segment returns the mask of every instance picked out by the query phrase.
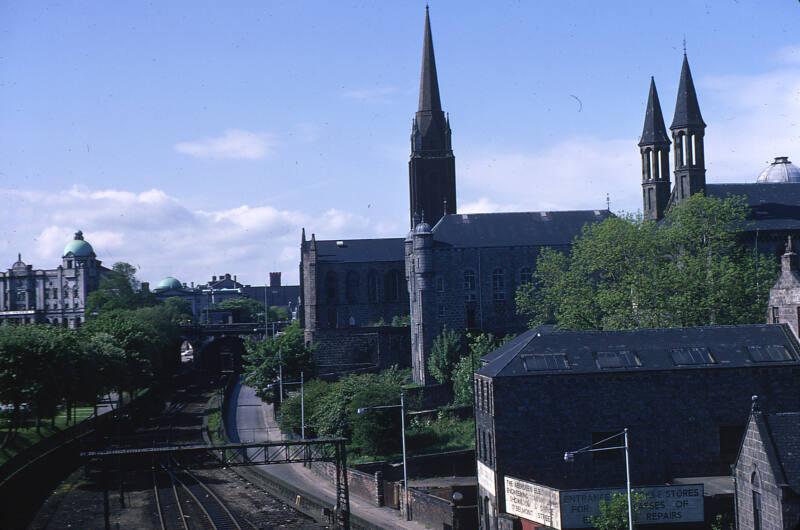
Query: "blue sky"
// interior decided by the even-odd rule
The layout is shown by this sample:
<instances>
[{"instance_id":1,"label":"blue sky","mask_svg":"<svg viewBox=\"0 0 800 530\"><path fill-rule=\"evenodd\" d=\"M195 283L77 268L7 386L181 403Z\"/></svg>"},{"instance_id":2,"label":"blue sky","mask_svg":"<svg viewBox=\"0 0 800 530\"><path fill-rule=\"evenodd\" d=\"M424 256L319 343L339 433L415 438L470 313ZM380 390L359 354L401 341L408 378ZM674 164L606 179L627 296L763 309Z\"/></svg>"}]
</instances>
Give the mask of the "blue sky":
<instances>
[{"instance_id":1,"label":"blue sky","mask_svg":"<svg viewBox=\"0 0 800 530\"><path fill-rule=\"evenodd\" d=\"M122 260L140 265L142 279L154 281L169 273L189 283L228 271L251 283L261 282L269 270L282 270L289 281L296 281L300 226L322 238L397 237L406 233L409 130L416 105L424 11L423 2L24 2L0 2L0 190L1 254L11 265L18 251L37 267L53 267L73 230L82 229L106 263ZM431 16L443 104L451 116L461 211L484 211L600 208L609 193L613 210L637 210L640 196L638 143L650 75L655 76L665 116L672 117L684 35L707 127L709 181L751 181L774 155L800 159L800 39L797 35L800 5L796 0L629 2L585 2L431 2Z\"/></svg>"}]
</instances>

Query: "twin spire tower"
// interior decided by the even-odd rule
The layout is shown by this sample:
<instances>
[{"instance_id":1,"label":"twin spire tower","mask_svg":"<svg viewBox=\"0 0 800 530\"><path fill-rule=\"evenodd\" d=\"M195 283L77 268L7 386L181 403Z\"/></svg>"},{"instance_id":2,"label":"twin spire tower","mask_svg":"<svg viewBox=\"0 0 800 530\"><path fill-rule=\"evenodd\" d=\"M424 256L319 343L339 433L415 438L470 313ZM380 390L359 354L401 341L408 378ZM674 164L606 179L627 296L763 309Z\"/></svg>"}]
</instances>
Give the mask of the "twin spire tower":
<instances>
[{"instance_id":1,"label":"twin spire tower","mask_svg":"<svg viewBox=\"0 0 800 530\"><path fill-rule=\"evenodd\" d=\"M684 52L683 63L673 121L671 125L672 141L668 137L654 80L651 78L650 89L643 131L639 144L642 160L643 213L645 219L658 220L663 218L669 206L681 202L696 193L704 191L705 185L704 136L706 125L702 118L687 56ZM671 143L675 144L674 161L675 184L672 188L669 172L669 153Z\"/></svg>"},{"instance_id":2,"label":"twin spire tower","mask_svg":"<svg viewBox=\"0 0 800 530\"><path fill-rule=\"evenodd\" d=\"M409 163L410 223L412 229L421 221L427 222L432 226L446 214L457 213L455 170L455 160L452 149L449 119L442 110L428 8L426 7L422 62L418 110L413 121L411 136L411 155Z\"/></svg>"}]
</instances>

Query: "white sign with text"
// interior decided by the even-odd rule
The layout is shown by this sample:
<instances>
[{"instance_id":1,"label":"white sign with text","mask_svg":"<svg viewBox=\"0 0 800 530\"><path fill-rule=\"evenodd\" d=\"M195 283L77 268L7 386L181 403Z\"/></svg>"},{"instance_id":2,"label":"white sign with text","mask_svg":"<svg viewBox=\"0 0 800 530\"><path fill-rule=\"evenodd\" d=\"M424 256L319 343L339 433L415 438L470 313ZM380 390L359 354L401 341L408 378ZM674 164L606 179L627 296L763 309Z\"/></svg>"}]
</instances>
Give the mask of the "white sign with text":
<instances>
[{"instance_id":1,"label":"white sign with text","mask_svg":"<svg viewBox=\"0 0 800 530\"><path fill-rule=\"evenodd\" d=\"M546 525L557 530L561 529L561 521L559 491L548 487L507 476L504 477L505 485L505 498L506 512L534 522Z\"/></svg>"}]
</instances>

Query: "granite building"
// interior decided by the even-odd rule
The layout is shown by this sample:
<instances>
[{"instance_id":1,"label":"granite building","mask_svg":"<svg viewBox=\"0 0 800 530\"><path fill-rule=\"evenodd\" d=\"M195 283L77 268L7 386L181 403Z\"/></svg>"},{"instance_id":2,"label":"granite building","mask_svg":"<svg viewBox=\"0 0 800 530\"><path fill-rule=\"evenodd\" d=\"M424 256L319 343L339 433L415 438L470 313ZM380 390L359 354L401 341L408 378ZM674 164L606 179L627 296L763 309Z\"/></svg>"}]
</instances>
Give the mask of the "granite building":
<instances>
[{"instance_id":1,"label":"granite building","mask_svg":"<svg viewBox=\"0 0 800 530\"><path fill-rule=\"evenodd\" d=\"M783 249L783 243L788 235L800 236L800 170L784 156L778 157L751 183L709 183L706 179L704 144L706 124L703 119L687 56L684 54L673 120L670 127L671 139L667 132L655 83L652 77L643 130L639 143L642 165L641 181L644 219L661 220L669 208L696 193L704 193L710 197L724 198L730 196L743 196L750 208L749 222L738 230L742 242L762 252L780 255ZM674 184L670 176L670 149L673 144L675 148L672 159Z\"/></svg>"},{"instance_id":2,"label":"granite building","mask_svg":"<svg viewBox=\"0 0 800 530\"><path fill-rule=\"evenodd\" d=\"M788 325L748 325L620 331L559 332L541 328L527 331L484 358L486 364L474 375L474 401L477 436L476 445L482 530L496 529L498 516L507 512L503 478L510 476L559 490L619 487L625 485L625 461L621 451L577 455L573 463L567 463L562 456L629 428L631 480L634 486L695 483L726 483L730 500L733 487L729 474L747 424L751 395L760 395L776 410L799 410L800 402L800 344Z\"/></svg>"},{"instance_id":3,"label":"granite building","mask_svg":"<svg viewBox=\"0 0 800 530\"><path fill-rule=\"evenodd\" d=\"M773 530L795 530L800 527L800 412L767 412L762 410L759 399L754 395L752 410L734 470L736 505L736 527L742 529Z\"/></svg>"},{"instance_id":4,"label":"granite building","mask_svg":"<svg viewBox=\"0 0 800 530\"><path fill-rule=\"evenodd\" d=\"M102 279L109 271L97 257L92 246L84 239L82 231L78 231L64 249L61 265L53 269L34 269L32 265L23 263L21 255L7 272L0 272L0 323L8 322L14 324L46 323L77 329L85 320L85 308L88 295L98 288Z\"/></svg>"}]
</instances>

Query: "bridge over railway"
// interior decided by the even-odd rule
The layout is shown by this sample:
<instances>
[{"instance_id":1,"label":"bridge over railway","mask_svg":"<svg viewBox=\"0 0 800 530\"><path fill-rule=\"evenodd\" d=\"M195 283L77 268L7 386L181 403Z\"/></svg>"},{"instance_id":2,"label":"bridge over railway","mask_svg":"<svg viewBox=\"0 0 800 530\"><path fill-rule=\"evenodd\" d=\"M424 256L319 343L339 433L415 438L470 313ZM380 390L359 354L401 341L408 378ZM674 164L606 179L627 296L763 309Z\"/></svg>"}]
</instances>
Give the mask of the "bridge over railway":
<instances>
[{"instance_id":1,"label":"bridge over railway","mask_svg":"<svg viewBox=\"0 0 800 530\"><path fill-rule=\"evenodd\" d=\"M209 370L218 370L223 371L238 370L241 365L245 341L249 339L262 340L266 337L272 337L279 333L289 325L292 321L273 321L266 324L253 322L247 323L219 323L191 324L181 326L181 338L191 344L194 354L194 361L197 366Z\"/></svg>"}]
</instances>

